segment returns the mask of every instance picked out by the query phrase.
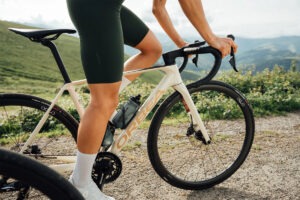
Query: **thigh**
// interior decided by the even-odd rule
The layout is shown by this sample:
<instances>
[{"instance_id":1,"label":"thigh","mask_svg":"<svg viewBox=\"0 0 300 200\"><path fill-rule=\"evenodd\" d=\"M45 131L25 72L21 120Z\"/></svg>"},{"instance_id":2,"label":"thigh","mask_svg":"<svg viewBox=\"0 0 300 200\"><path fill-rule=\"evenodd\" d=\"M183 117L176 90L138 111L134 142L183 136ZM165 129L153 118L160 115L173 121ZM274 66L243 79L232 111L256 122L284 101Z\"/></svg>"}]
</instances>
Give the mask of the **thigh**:
<instances>
[{"instance_id":1,"label":"thigh","mask_svg":"<svg viewBox=\"0 0 300 200\"><path fill-rule=\"evenodd\" d=\"M122 6L121 11L121 21L123 33L124 41L124 43L130 46L134 47L138 45L145 37L149 31L149 29L146 24L134 14L134 13L124 6Z\"/></svg>"},{"instance_id":2,"label":"thigh","mask_svg":"<svg viewBox=\"0 0 300 200\"><path fill-rule=\"evenodd\" d=\"M67 0L70 16L79 33L81 46L81 56L85 74L87 78L88 83L92 84L95 83L111 83L120 81L122 77L124 57L123 43L124 45L122 27L120 17L121 8L123 0Z\"/></svg>"}]
</instances>

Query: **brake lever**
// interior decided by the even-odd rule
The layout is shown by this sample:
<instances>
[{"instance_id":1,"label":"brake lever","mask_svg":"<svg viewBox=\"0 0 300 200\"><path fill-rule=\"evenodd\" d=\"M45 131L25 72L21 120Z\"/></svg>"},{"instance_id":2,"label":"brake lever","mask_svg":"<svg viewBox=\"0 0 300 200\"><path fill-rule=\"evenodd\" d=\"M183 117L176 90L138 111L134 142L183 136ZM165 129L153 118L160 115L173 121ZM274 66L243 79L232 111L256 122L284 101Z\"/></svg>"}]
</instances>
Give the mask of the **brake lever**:
<instances>
[{"instance_id":1,"label":"brake lever","mask_svg":"<svg viewBox=\"0 0 300 200\"><path fill-rule=\"evenodd\" d=\"M238 72L237 68L236 67L236 61L234 51L232 46L231 49L230 55L231 57L229 61L230 65L233 67L234 71ZM235 38L234 36L230 34L231 35L227 35L227 37L232 39L234 42Z\"/></svg>"},{"instance_id":2,"label":"brake lever","mask_svg":"<svg viewBox=\"0 0 300 200\"><path fill-rule=\"evenodd\" d=\"M196 54L196 55L192 60L192 61L198 69L198 54Z\"/></svg>"},{"instance_id":3,"label":"brake lever","mask_svg":"<svg viewBox=\"0 0 300 200\"><path fill-rule=\"evenodd\" d=\"M195 65L198 69L198 57L199 57L197 53L196 55L192 60L192 61ZM197 40L193 43L196 45L202 46L203 45L206 43L205 41L201 42L198 40Z\"/></svg>"}]
</instances>

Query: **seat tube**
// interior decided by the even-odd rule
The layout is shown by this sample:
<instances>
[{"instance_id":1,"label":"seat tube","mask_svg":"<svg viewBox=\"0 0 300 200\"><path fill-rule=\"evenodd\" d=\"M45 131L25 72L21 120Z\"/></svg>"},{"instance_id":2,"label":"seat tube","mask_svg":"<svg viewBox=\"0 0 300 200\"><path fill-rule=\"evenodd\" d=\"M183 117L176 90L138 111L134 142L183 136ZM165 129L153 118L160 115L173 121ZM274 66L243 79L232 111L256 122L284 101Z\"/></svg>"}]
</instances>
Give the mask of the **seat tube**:
<instances>
[{"instance_id":1,"label":"seat tube","mask_svg":"<svg viewBox=\"0 0 300 200\"><path fill-rule=\"evenodd\" d=\"M53 55L59 69L61 73L65 83L70 83L71 81L71 80L66 70L62 60L54 43L46 39L45 39L41 41L41 44L49 48L50 48L51 51Z\"/></svg>"}]
</instances>

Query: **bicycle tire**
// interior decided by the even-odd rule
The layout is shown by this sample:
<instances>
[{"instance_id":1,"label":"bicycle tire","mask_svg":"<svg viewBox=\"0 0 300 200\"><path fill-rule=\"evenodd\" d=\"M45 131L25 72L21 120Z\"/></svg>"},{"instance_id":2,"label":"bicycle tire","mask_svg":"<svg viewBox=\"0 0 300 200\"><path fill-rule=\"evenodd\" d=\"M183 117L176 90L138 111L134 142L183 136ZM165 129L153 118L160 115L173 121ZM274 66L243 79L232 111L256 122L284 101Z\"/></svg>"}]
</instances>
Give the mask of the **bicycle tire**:
<instances>
[{"instance_id":1,"label":"bicycle tire","mask_svg":"<svg viewBox=\"0 0 300 200\"><path fill-rule=\"evenodd\" d=\"M235 88L227 84L216 81L211 81L204 84L190 84L187 87L206 127L211 138L211 143L206 145L197 137L197 133L187 136L187 131L191 119L184 120L183 117L190 118L181 102L181 93L175 92L164 101L157 110L150 125L147 143L148 156L154 169L160 177L168 183L179 188L191 190L200 190L209 188L226 180L242 165L249 153L254 137L255 124L252 109L245 97ZM239 113L239 119L233 120L227 118L233 118ZM226 105L228 108L221 109L221 105ZM214 118L223 118L222 120L211 120Z\"/></svg>"},{"instance_id":2,"label":"bicycle tire","mask_svg":"<svg viewBox=\"0 0 300 200\"><path fill-rule=\"evenodd\" d=\"M0 141L1 147L7 149L15 151L19 151L30 133L32 132L43 115L50 105L50 102L41 98L29 95L21 94L0 94ZM58 106L54 106L45 124L40 132L38 137L33 141L33 144L24 153L41 160L43 163L52 162L54 156L76 155L76 143L78 123L71 115ZM59 146L58 140L63 133L67 136L71 135L73 139L62 141L63 147Z\"/></svg>"},{"instance_id":3,"label":"bicycle tire","mask_svg":"<svg viewBox=\"0 0 300 200\"><path fill-rule=\"evenodd\" d=\"M30 187L31 189L25 198L21 198L19 192L4 191L2 189L4 183L0 183L0 199L49 199L47 198L58 200L58 199L65 200L79 200L84 199L81 195L67 180L57 173L44 165L26 156L16 153L1 149L0 150L0 180L2 180L1 177L8 177L16 183L21 183L25 187ZM10 195L17 195L14 197ZM29 195L33 193L33 196Z\"/></svg>"}]
</instances>

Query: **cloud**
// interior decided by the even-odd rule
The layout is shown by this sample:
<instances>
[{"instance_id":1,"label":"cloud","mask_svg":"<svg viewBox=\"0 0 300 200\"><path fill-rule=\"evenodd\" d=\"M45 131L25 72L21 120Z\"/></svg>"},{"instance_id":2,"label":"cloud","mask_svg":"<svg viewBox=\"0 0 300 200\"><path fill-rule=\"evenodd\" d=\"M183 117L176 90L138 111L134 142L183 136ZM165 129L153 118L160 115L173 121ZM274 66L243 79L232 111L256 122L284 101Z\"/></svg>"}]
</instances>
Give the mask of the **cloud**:
<instances>
[{"instance_id":1,"label":"cloud","mask_svg":"<svg viewBox=\"0 0 300 200\"><path fill-rule=\"evenodd\" d=\"M208 1L210 0L204 0L203 2L206 12L206 14L209 18L210 23L214 31L218 33L223 33L228 30L236 33L239 35L247 37L271 37L283 35L300 35L300 15L298 14L300 7L300 0L287 0L283 1L279 0L263 0L265 1L253 0L249 1L243 0L228 0L224 1L220 0Z\"/></svg>"},{"instance_id":2,"label":"cloud","mask_svg":"<svg viewBox=\"0 0 300 200\"><path fill-rule=\"evenodd\" d=\"M214 32L219 35L223 35L229 33L233 33L239 36L250 37L271 37L285 35L300 35L300 17L299 13L300 7L300 0L253 0L249 1L243 0L202 0L207 19ZM5 20L51 28L64 27L73 27L72 23L68 15L66 1L60 0L0 0L0 19ZM141 2L141 0L127 0L124 4L140 17L154 32L162 33L163 31L152 14L152 0L146 0ZM184 36L189 35L194 35L198 34L186 18L176 0L170 0L167 3L167 8L174 24L179 33Z\"/></svg>"},{"instance_id":3,"label":"cloud","mask_svg":"<svg viewBox=\"0 0 300 200\"><path fill-rule=\"evenodd\" d=\"M4 20L17 22L42 27L52 28L63 27L68 26L69 28L72 24L68 14L66 3L65 1L57 0L46 1L36 0L0 0L0 19Z\"/></svg>"}]
</instances>

